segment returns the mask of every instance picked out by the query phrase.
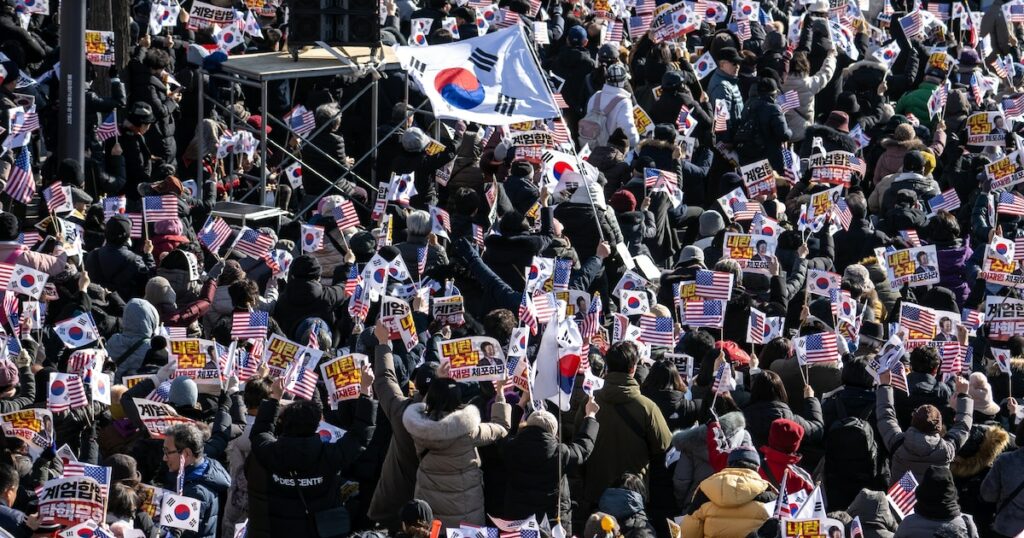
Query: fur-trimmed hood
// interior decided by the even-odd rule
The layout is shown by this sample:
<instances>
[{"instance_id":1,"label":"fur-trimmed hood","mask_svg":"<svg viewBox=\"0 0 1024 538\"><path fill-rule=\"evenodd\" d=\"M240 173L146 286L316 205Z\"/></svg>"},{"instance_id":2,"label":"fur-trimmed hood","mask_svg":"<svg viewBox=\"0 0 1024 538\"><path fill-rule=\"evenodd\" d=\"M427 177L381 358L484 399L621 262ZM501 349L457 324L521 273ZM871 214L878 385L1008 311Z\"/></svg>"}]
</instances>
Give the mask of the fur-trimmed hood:
<instances>
[{"instance_id":1,"label":"fur-trimmed hood","mask_svg":"<svg viewBox=\"0 0 1024 538\"><path fill-rule=\"evenodd\" d=\"M954 477L961 478L971 477L990 467L994 461L1009 445L1011 438L1010 434L997 425L985 424L973 426L968 439L950 466L951 471Z\"/></svg>"},{"instance_id":2,"label":"fur-trimmed hood","mask_svg":"<svg viewBox=\"0 0 1024 538\"><path fill-rule=\"evenodd\" d=\"M674 143L666 141L651 138L643 140L637 145L637 152L645 148L662 149L671 151L675 148Z\"/></svg>"},{"instance_id":3,"label":"fur-trimmed hood","mask_svg":"<svg viewBox=\"0 0 1024 538\"><path fill-rule=\"evenodd\" d=\"M672 444L679 452L694 455L702 455L702 459L706 459L707 425L698 425L687 429L674 432L672 438ZM727 438L731 438L738 430L745 428L745 419L742 412L736 411L727 413L719 417L719 422Z\"/></svg>"},{"instance_id":4,"label":"fur-trimmed hood","mask_svg":"<svg viewBox=\"0 0 1024 538\"><path fill-rule=\"evenodd\" d=\"M907 150L915 150L922 151L927 149L920 139L915 138L905 141L901 141L890 138L886 138L882 140L882 146L885 148L903 148Z\"/></svg>"},{"instance_id":5,"label":"fur-trimmed hood","mask_svg":"<svg viewBox=\"0 0 1024 538\"><path fill-rule=\"evenodd\" d=\"M1010 359L1010 366L1011 372L1015 372L1019 373L1024 372L1024 357L1015 357ZM998 376L1002 372L996 363L994 362L987 366L986 371L987 376L991 378Z\"/></svg>"},{"instance_id":6,"label":"fur-trimmed hood","mask_svg":"<svg viewBox=\"0 0 1024 538\"><path fill-rule=\"evenodd\" d=\"M438 449L447 447L465 437L476 430L481 422L479 411L475 406L469 405L454 411L437 422L425 415L425 403L414 403L407 408L403 414L403 424L411 436L416 440L417 444L425 448Z\"/></svg>"}]
</instances>

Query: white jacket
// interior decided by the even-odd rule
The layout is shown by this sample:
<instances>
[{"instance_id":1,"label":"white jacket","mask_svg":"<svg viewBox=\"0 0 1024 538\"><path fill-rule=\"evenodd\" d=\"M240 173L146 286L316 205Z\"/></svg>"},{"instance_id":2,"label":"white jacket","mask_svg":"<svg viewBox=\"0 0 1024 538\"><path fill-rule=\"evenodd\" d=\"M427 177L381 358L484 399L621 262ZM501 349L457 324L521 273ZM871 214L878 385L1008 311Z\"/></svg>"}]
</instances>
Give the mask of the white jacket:
<instances>
[{"instance_id":1,"label":"white jacket","mask_svg":"<svg viewBox=\"0 0 1024 538\"><path fill-rule=\"evenodd\" d=\"M814 122L815 112L814 102L816 94L822 91L831 79L836 67L836 55L829 54L818 73L813 76L800 76L789 74L781 89L782 93L793 90L799 93L800 108L787 111L785 115L789 127L792 132L791 140L795 143L804 139L806 128Z\"/></svg>"},{"instance_id":2,"label":"white jacket","mask_svg":"<svg viewBox=\"0 0 1024 538\"><path fill-rule=\"evenodd\" d=\"M628 138L630 148L634 148L639 142L640 136L634 123L632 113L633 105L632 96L627 90L605 84L602 89L593 95L587 103L587 112L597 109L602 109L617 97L624 97L621 101L611 112L608 116L607 130L610 136L617 128L621 128Z\"/></svg>"}]
</instances>

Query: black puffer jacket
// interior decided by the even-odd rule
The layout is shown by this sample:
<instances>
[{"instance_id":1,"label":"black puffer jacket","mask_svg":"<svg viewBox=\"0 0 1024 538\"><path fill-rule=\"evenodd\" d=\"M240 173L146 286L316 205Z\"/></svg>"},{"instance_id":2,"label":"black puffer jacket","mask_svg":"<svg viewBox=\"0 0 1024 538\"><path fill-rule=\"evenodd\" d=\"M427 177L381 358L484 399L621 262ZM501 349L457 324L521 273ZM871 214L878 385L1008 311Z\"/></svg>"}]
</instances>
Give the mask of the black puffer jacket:
<instances>
[{"instance_id":1,"label":"black puffer jacket","mask_svg":"<svg viewBox=\"0 0 1024 538\"><path fill-rule=\"evenodd\" d=\"M571 503L568 480L564 471L559 475L559 459L563 470L582 465L589 456L593 448L599 427L595 418L585 418L572 444L558 443L555 436L535 426L522 428L516 436L499 440L497 445L504 459L507 473L504 513L505 518L520 519L535 515L541 519L545 514L549 520L559 516L563 519L570 517ZM561 489L561 503L558 514L555 510Z\"/></svg>"},{"instance_id":2,"label":"black puffer jacket","mask_svg":"<svg viewBox=\"0 0 1024 538\"><path fill-rule=\"evenodd\" d=\"M799 414L795 414L786 403L779 401L763 401L753 403L742 409L754 446L768 445L768 441L770 425L775 420L781 418L793 420L801 425L805 431L805 442L815 442L822 438L823 426L820 402L814 397L804 398L802 403L794 402L793 406L798 408ZM793 400L797 400L795 394Z\"/></svg>"},{"instance_id":3,"label":"black puffer jacket","mask_svg":"<svg viewBox=\"0 0 1024 538\"><path fill-rule=\"evenodd\" d=\"M282 332L291 336L302 321L310 317L322 318L329 326L333 326L335 319L335 310L348 299L343 285L325 286L320 283L321 268L317 260L308 254L295 258L289 270L289 279L282 289L274 311L274 316L281 324ZM342 270L347 272L348 268Z\"/></svg>"},{"instance_id":4,"label":"black puffer jacket","mask_svg":"<svg viewBox=\"0 0 1024 538\"><path fill-rule=\"evenodd\" d=\"M320 152L311 148L303 150L302 157L304 162L302 184L307 195L319 196L335 181L342 193L347 196L351 195L354 184L347 179L337 181L347 170L346 161L347 157L345 141L340 133L327 128L323 130L310 141L310 145L319 148Z\"/></svg>"}]
</instances>

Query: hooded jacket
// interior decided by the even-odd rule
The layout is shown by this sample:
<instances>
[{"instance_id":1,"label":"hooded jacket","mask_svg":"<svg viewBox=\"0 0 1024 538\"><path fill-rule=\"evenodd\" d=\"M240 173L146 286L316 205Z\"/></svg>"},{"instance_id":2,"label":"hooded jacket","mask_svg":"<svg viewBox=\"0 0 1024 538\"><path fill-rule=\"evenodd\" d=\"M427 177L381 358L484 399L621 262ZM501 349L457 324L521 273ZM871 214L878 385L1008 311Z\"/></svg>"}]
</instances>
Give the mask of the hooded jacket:
<instances>
[{"instance_id":1,"label":"hooded jacket","mask_svg":"<svg viewBox=\"0 0 1024 538\"><path fill-rule=\"evenodd\" d=\"M973 400L966 397L957 397L955 423L943 437L937 434L926 434L913 427L903 432L897 422L893 404L893 388L887 384L876 388L876 408L877 424L882 441L892 457L891 476L896 480L903 476L909 469L919 482L930 465L948 466L953 460L956 453L967 439L972 423Z\"/></svg>"},{"instance_id":2,"label":"hooded jacket","mask_svg":"<svg viewBox=\"0 0 1024 538\"><path fill-rule=\"evenodd\" d=\"M768 441L770 426L773 421L780 418L793 420L802 426L805 432L805 441L816 441L822 437L823 424L820 403L815 397L804 398L803 406L794 402L794 406L800 406L800 415L794 414L789 405L780 401L760 401L747 406L743 410L754 445L759 446L766 445Z\"/></svg>"},{"instance_id":3,"label":"hooded jacket","mask_svg":"<svg viewBox=\"0 0 1024 538\"><path fill-rule=\"evenodd\" d=\"M610 372L606 375L604 387L595 393L595 398L600 407L596 417L601 427L596 440L594 451L586 465L585 480L585 500L591 503L597 502L602 492L626 472L638 474L646 480L649 464L663 464L665 450L669 447L671 435L664 418L654 402L641 394L639 386L635 379L627 373ZM576 423L583 422L581 417ZM624 416L631 417L630 422Z\"/></svg>"},{"instance_id":4,"label":"hooded jacket","mask_svg":"<svg viewBox=\"0 0 1024 538\"><path fill-rule=\"evenodd\" d=\"M885 493L868 489L862 489L847 508L847 512L851 518L859 516L864 533L864 538L892 538L899 524L891 509Z\"/></svg>"},{"instance_id":5,"label":"hooded jacket","mask_svg":"<svg viewBox=\"0 0 1024 538\"><path fill-rule=\"evenodd\" d=\"M722 70L716 69L712 75L707 88L708 97L711 104L711 109L715 110L715 103L719 100L725 100L730 116L729 125L730 129L735 127L739 122L744 110L744 99L740 91L737 77L725 74Z\"/></svg>"},{"instance_id":6,"label":"hooded jacket","mask_svg":"<svg viewBox=\"0 0 1024 538\"><path fill-rule=\"evenodd\" d=\"M731 537L746 536L760 527L771 515L770 503L777 497L770 483L762 479L755 470L739 468L727 468L713 475L702 482L692 504L690 513L684 516L681 525L681 536L690 537Z\"/></svg>"},{"instance_id":7,"label":"hooded jacket","mask_svg":"<svg viewBox=\"0 0 1024 538\"><path fill-rule=\"evenodd\" d=\"M896 538L907 537L932 536L966 538L976 538L979 534L972 518L962 515L953 479L948 467L939 467L933 466L928 469L920 483L916 493L917 500L914 509L914 513L907 516L900 525L896 533Z\"/></svg>"},{"instance_id":8,"label":"hooded jacket","mask_svg":"<svg viewBox=\"0 0 1024 538\"><path fill-rule=\"evenodd\" d=\"M680 454L674 471L673 482L675 496L678 506L688 506L700 484L715 472L709 461L707 445L707 434L708 426L704 424L675 432L672 437L672 445ZM719 417L719 425L727 439L731 439L739 431L744 430L738 446L752 446L749 433L745 431L746 423L742 412L730 412Z\"/></svg>"},{"instance_id":9,"label":"hooded jacket","mask_svg":"<svg viewBox=\"0 0 1024 538\"><path fill-rule=\"evenodd\" d=\"M301 437L276 437L273 432L281 401L270 399L262 402L250 434L252 449L247 476L250 484L249 534L255 537L304 536L316 536L312 523L305 513L307 509L311 514L341 506L339 474L344 473L364 450L373 431L376 414L376 401L365 397L358 397L354 420L342 439L334 443L324 443L318 434Z\"/></svg>"},{"instance_id":10,"label":"hooded jacket","mask_svg":"<svg viewBox=\"0 0 1024 538\"><path fill-rule=\"evenodd\" d=\"M983 482L980 490L981 498L986 501L1002 507L995 515L992 529L1006 536L1015 536L1024 530L1024 494L1019 493L1011 499L1010 494L1024 483L1024 448L1018 448L1011 452L1003 454L996 458L991 470Z\"/></svg>"},{"instance_id":11,"label":"hooded jacket","mask_svg":"<svg viewBox=\"0 0 1024 538\"><path fill-rule=\"evenodd\" d=\"M150 348L150 339L154 336L159 323L159 317L156 309L148 302L143 299L136 298L131 300L126 304L122 318L122 332L114 335L108 340L106 347L109 357L116 362L115 382L120 383L123 376L136 374L141 366L146 355Z\"/></svg>"},{"instance_id":12,"label":"hooded jacket","mask_svg":"<svg viewBox=\"0 0 1024 538\"><path fill-rule=\"evenodd\" d=\"M798 91L800 107L785 112L786 121L792 133L792 142L798 142L804 139L807 127L813 123L815 116L815 96L825 88L831 80L836 68L836 62L837 58L835 54L829 54L821 68L816 74L812 75L797 76L790 72L782 85L781 91L782 95L789 91Z\"/></svg>"},{"instance_id":13,"label":"hooded jacket","mask_svg":"<svg viewBox=\"0 0 1024 538\"><path fill-rule=\"evenodd\" d=\"M274 317L280 322L282 331L287 335L292 335L300 323L307 318L316 317L324 320L329 326L333 326L335 319L335 311L347 298L343 285L325 286L319 282L321 274L321 268L318 261L310 256L304 255L294 259L289 271L289 280L281 292L274 311Z\"/></svg>"},{"instance_id":14,"label":"hooded jacket","mask_svg":"<svg viewBox=\"0 0 1024 538\"><path fill-rule=\"evenodd\" d=\"M426 501L436 517L447 527L457 527L462 522L478 525L485 525L483 479L477 447L490 444L506 436L511 426L511 407L505 402L495 402L492 407L491 423L481 423L479 410L475 406L467 405L436 421L427 416L425 403L413 403L403 413L402 422L414 442L420 461L418 469L414 497Z\"/></svg>"}]
</instances>

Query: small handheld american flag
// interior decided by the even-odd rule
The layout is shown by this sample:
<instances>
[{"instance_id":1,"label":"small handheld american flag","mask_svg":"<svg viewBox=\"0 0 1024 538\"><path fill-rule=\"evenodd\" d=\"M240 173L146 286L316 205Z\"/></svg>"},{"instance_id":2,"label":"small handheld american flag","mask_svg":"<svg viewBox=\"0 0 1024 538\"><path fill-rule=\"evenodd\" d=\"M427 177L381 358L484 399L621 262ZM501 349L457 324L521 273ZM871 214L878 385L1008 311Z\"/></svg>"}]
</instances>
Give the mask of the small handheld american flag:
<instances>
[{"instance_id":1,"label":"small handheld american flag","mask_svg":"<svg viewBox=\"0 0 1024 538\"><path fill-rule=\"evenodd\" d=\"M731 365L727 362L723 361L716 372L714 378L712 389L713 394L722 394L730 392L736 389L736 384Z\"/></svg>"},{"instance_id":2,"label":"small handheld american flag","mask_svg":"<svg viewBox=\"0 0 1024 538\"><path fill-rule=\"evenodd\" d=\"M1024 216L1024 198L1012 192L1007 192L1005 191L1000 193L998 200L997 213L1018 216Z\"/></svg>"},{"instance_id":3,"label":"small handheld american flag","mask_svg":"<svg viewBox=\"0 0 1024 538\"><path fill-rule=\"evenodd\" d=\"M532 300L528 293L524 292L519 308L518 315L520 319L520 324L524 326L529 327L532 335L537 335L538 325L537 318Z\"/></svg>"},{"instance_id":4,"label":"small handheld american flag","mask_svg":"<svg viewBox=\"0 0 1024 538\"><path fill-rule=\"evenodd\" d=\"M173 220L178 218L178 201L176 197L172 195L163 195L161 196L148 196L144 197L143 211L144 219L148 222L156 222L160 221Z\"/></svg>"},{"instance_id":5,"label":"small handheld american flag","mask_svg":"<svg viewBox=\"0 0 1024 538\"><path fill-rule=\"evenodd\" d=\"M640 316L640 327L641 333L640 340L652 346L659 346L674 347L676 343L674 332L674 323L672 317L665 317L647 314Z\"/></svg>"},{"instance_id":6,"label":"small handheld american flag","mask_svg":"<svg viewBox=\"0 0 1024 538\"><path fill-rule=\"evenodd\" d=\"M104 497L108 495L108 491L111 480L111 468L109 467L88 464L75 461L67 463L64 467L64 477L87 477L92 479L99 483L101 493Z\"/></svg>"},{"instance_id":7,"label":"small handheld american flag","mask_svg":"<svg viewBox=\"0 0 1024 538\"><path fill-rule=\"evenodd\" d=\"M952 212L961 207L961 201L955 190L951 188L928 200L928 204L933 214L941 210Z\"/></svg>"},{"instance_id":8,"label":"small handheld american flag","mask_svg":"<svg viewBox=\"0 0 1024 538\"><path fill-rule=\"evenodd\" d=\"M900 323L902 327L930 336L934 334L935 313L930 309L909 303L902 303L900 311Z\"/></svg>"},{"instance_id":9,"label":"small handheld american flag","mask_svg":"<svg viewBox=\"0 0 1024 538\"><path fill-rule=\"evenodd\" d=\"M721 328L724 321L724 307L725 301L721 300L702 300L698 301L687 301L684 305L684 323L692 328L699 327L716 327Z\"/></svg>"},{"instance_id":10,"label":"small handheld american flag","mask_svg":"<svg viewBox=\"0 0 1024 538\"><path fill-rule=\"evenodd\" d=\"M96 129L96 134L97 138L101 143L111 138L115 138L120 135L116 117L116 110L110 113Z\"/></svg>"},{"instance_id":11,"label":"small handheld american flag","mask_svg":"<svg viewBox=\"0 0 1024 538\"><path fill-rule=\"evenodd\" d=\"M795 90L790 90L780 95L776 101L784 113L785 112L797 109L800 107L799 93Z\"/></svg>"},{"instance_id":12,"label":"small handheld american flag","mask_svg":"<svg viewBox=\"0 0 1024 538\"><path fill-rule=\"evenodd\" d=\"M202 244L206 246L210 251L216 253L230 237L232 233L230 226L222 218L208 215L208 219L198 234L198 238Z\"/></svg>"},{"instance_id":13,"label":"small handheld american flag","mask_svg":"<svg viewBox=\"0 0 1024 538\"><path fill-rule=\"evenodd\" d=\"M352 227L360 227L360 221L353 204L350 200L346 199L333 209L333 216L340 231Z\"/></svg>"},{"instance_id":14,"label":"small handheld american flag","mask_svg":"<svg viewBox=\"0 0 1024 538\"><path fill-rule=\"evenodd\" d=\"M725 100L719 100L715 102L714 129L715 132L725 132L728 128L728 122L730 119L730 113L727 107L727 104Z\"/></svg>"},{"instance_id":15,"label":"small handheld american flag","mask_svg":"<svg viewBox=\"0 0 1024 538\"><path fill-rule=\"evenodd\" d=\"M303 105L298 105L283 117L287 125L298 135L303 137L312 132L315 127L315 116L313 112L308 110Z\"/></svg>"},{"instance_id":16,"label":"small handheld american flag","mask_svg":"<svg viewBox=\"0 0 1024 538\"><path fill-rule=\"evenodd\" d=\"M31 200L36 191L35 180L31 171L31 157L28 148L23 148L20 152L15 160L14 165L9 169L7 181L4 192L8 194L12 199L23 204L28 204Z\"/></svg>"},{"instance_id":17,"label":"small handheld american flag","mask_svg":"<svg viewBox=\"0 0 1024 538\"><path fill-rule=\"evenodd\" d=\"M239 252L253 258L261 258L273 248L274 244L272 237L252 228L243 227L235 243L233 248Z\"/></svg>"},{"instance_id":18,"label":"small handheld american flag","mask_svg":"<svg viewBox=\"0 0 1024 538\"><path fill-rule=\"evenodd\" d=\"M699 296L708 299L730 299L733 283L733 274L715 271L706 270L700 269L695 276L695 293Z\"/></svg>"},{"instance_id":19,"label":"small handheld american flag","mask_svg":"<svg viewBox=\"0 0 1024 538\"><path fill-rule=\"evenodd\" d=\"M923 21L920 12L915 11L900 18L899 23L905 34L908 39L912 39L922 32L923 28Z\"/></svg>"},{"instance_id":20,"label":"small handheld american flag","mask_svg":"<svg viewBox=\"0 0 1024 538\"><path fill-rule=\"evenodd\" d=\"M567 291L571 275L572 265L572 259L568 258L557 258L554 265L554 269L552 277L552 289L555 291Z\"/></svg>"},{"instance_id":21,"label":"small handheld american flag","mask_svg":"<svg viewBox=\"0 0 1024 538\"><path fill-rule=\"evenodd\" d=\"M887 492L887 498L892 507L897 511L901 518L905 518L914 512L914 507L916 504L916 489L918 486L918 482L911 471L907 471L898 481L891 486Z\"/></svg>"},{"instance_id":22,"label":"small handheld american flag","mask_svg":"<svg viewBox=\"0 0 1024 538\"><path fill-rule=\"evenodd\" d=\"M240 339L247 338L265 338L267 335L267 329L269 322L269 314L264 311L244 311L233 313L232 322L232 337Z\"/></svg>"},{"instance_id":23,"label":"small handheld american flag","mask_svg":"<svg viewBox=\"0 0 1024 538\"><path fill-rule=\"evenodd\" d=\"M797 348L798 358L802 358L801 364L812 363L832 362L836 360L838 355L837 338L835 332L823 332L809 335L801 338L797 343Z\"/></svg>"}]
</instances>

